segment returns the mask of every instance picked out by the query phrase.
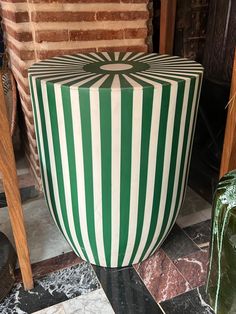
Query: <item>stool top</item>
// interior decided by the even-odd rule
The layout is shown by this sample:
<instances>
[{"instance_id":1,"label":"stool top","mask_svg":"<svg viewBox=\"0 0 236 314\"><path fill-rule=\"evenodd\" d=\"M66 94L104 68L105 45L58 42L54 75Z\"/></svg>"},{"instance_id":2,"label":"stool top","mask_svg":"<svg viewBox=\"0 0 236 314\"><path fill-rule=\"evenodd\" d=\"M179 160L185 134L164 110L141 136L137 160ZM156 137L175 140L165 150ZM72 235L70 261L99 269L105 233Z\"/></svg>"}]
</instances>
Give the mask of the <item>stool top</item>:
<instances>
[{"instance_id":1,"label":"stool top","mask_svg":"<svg viewBox=\"0 0 236 314\"><path fill-rule=\"evenodd\" d=\"M71 55L60 56L41 61L31 66L29 70L29 75L41 81L54 84L65 86L72 88L107 88L111 89L130 88L141 88L153 86L170 85L173 80L178 82L201 76L204 68L198 63L194 61L174 56L165 55L161 55L154 53L149 54L141 52L101 52L99 53L91 53Z\"/></svg>"}]
</instances>

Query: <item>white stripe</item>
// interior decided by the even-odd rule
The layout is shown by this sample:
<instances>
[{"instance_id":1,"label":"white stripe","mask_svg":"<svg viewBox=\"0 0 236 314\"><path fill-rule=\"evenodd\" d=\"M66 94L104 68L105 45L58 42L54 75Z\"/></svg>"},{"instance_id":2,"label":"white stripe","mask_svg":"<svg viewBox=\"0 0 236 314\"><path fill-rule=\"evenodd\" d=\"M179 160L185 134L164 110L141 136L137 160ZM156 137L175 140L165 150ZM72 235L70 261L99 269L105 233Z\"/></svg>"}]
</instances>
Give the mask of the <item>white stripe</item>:
<instances>
[{"instance_id":1,"label":"white stripe","mask_svg":"<svg viewBox=\"0 0 236 314\"><path fill-rule=\"evenodd\" d=\"M128 52L123 56L122 61L128 60L127 59L132 53L133 52Z\"/></svg>"},{"instance_id":2,"label":"white stripe","mask_svg":"<svg viewBox=\"0 0 236 314\"><path fill-rule=\"evenodd\" d=\"M64 67L50 67L49 65L45 65L45 66L30 68L28 72L30 73L28 74L38 73L36 72L43 73L49 73L54 72L56 73L62 71L60 72L67 74L71 74L65 71L67 71L68 67L62 66ZM82 71L80 72L84 72L83 70L75 68L76 67L70 67L68 68L72 70L70 71L72 71L76 73Z\"/></svg>"},{"instance_id":3,"label":"white stripe","mask_svg":"<svg viewBox=\"0 0 236 314\"><path fill-rule=\"evenodd\" d=\"M185 164L182 179L183 177L180 196L178 205L176 204L177 190L178 185L177 184L179 177L180 166L182 150L181 148L177 148L179 153L177 159L179 164L178 165L176 161L177 168L176 166L176 171L177 175L175 175L175 179L177 179L174 186L175 190L173 191L173 195L175 198L175 202L172 201L172 206L171 210L172 214L169 216L167 225L165 231L166 234L170 228L170 224L173 217L174 212L173 212L176 205L178 206L177 214L179 212L180 206L182 203L184 193L186 185L185 183L186 181L186 174L187 176L186 170L190 152L189 146L190 144L191 136L188 137L188 142L186 150L185 160ZM196 106L196 98L197 94L199 77L197 77L195 88L194 97L193 99L191 115L190 120L189 130L192 130L193 126L193 122L194 114ZM145 258L157 247L154 247L156 241L157 241L159 234L158 235L158 236L154 238L150 246L150 250L148 250L144 258ZM164 233L162 238L157 246L159 246L166 236ZM180 143L181 147L183 146L183 140L184 134L182 133L182 143ZM185 110L187 111L188 104L186 102L186 106ZM188 94L185 94L185 97L189 96L189 91ZM182 113L181 121L182 123L182 116L184 120L184 117ZM186 120L185 118L185 122L184 125L185 127ZM181 131L184 132L184 128ZM186 98L183 100L186 101ZM185 114L186 116L186 111Z\"/></svg>"},{"instance_id":4,"label":"white stripe","mask_svg":"<svg viewBox=\"0 0 236 314\"><path fill-rule=\"evenodd\" d=\"M101 74L96 74L98 75L95 75L84 80L76 83L70 86L71 89L75 88L77 90L78 87L86 83L87 83L92 80L96 78L98 78L102 76Z\"/></svg>"},{"instance_id":5,"label":"white stripe","mask_svg":"<svg viewBox=\"0 0 236 314\"><path fill-rule=\"evenodd\" d=\"M188 75L184 73L179 73L179 75L176 73L175 73L171 75L165 74L167 75L160 76L157 74L158 75L153 75L150 73L143 73L139 75L142 80L142 77L146 77L154 79L159 79L163 81L169 80L167 79L170 78L176 78L176 79L185 81L194 77L198 78L199 76L198 74L194 73L193 73L190 75Z\"/></svg>"},{"instance_id":6,"label":"white stripe","mask_svg":"<svg viewBox=\"0 0 236 314\"><path fill-rule=\"evenodd\" d=\"M170 63L173 60L175 60L179 58L175 56L163 55L156 55L156 57L149 61L150 60L141 61L146 63L157 64L155 63L160 64L158 63L162 64L163 60L165 60L163 61L169 60Z\"/></svg>"},{"instance_id":7,"label":"white stripe","mask_svg":"<svg viewBox=\"0 0 236 314\"><path fill-rule=\"evenodd\" d=\"M75 69L70 68L68 73L68 69L66 68L54 68L48 69L48 67L46 67L44 68L34 69L28 73L32 75L35 74L44 74L42 75L49 74L53 74L53 73L61 75L66 75L66 74L70 76L72 74L87 74L87 73L81 70Z\"/></svg>"},{"instance_id":8,"label":"white stripe","mask_svg":"<svg viewBox=\"0 0 236 314\"><path fill-rule=\"evenodd\" d=\"M167 123L167 128L165 144L164 163L163 169L162 184L160 195L161 195L158 215L156 227L152 242L148 250L147 251L146 256L148 256L156 242L157 239L160 233L163 221L164 215L164 211L166 203L167 194L168 190L168 178L170 166L171 153L173 133L175 113L176 109L176 102L178 83L174 81L171 84L169 107L169 109Z\"/></svg>"},{"instance_id":9,"label":"white stripe","mask_svg":"<svg viewBox=\"0 0 236 314\"><path fill-rule=\"evenodd\" d=\"M55 157L54 146L52 136L52 131L50 118L49 109L49 105L48 100L46 83L45 82L41 82L42 94L43 100L43 104L45 116L45 120L47 133L48 137L48 144L50 159L52 178L53 191L55 196L55 204L56 208L55 209L57 212L60 223L63 233L65 236L67 240L74 249L76 252L77 250L72 244L65 228L64 221L62 214L58 187L57 176L56 177L57 172L55 162Z\"/></svg>"},{"instance_id":10,"label":"white stripe","mask_svg":"<svg viewBox=\"0 0 236 314\"><path fill-rule=\"evenodd\" d=\"M148 72L152 72L157 75L161 73L163 74L161 75L169 74L173 74L171 73L178 75L182 73L187 75L191 75L191 73L195 73L200 74L202 73L202 69L200 68L194 67L196 68L191 67L190 69L190 67L183 69L185 68L180 69L172 67L167 68L161 67L151 67L146 71Z\"/></svg>"},{"instance_id":11,"label":"white stripe","mask_svg":"<svg viewBox=\"0 0 236 314\"><path fill-rule=\"evenodd\" d=\"M180 131L178 143L178 151L176 161L176 169L174 182L174 186L172 196L171 206L167 224L161 240L160 239L159 245L160 245L166 236L170 228L170 225L173 218L174 212L175 207L177 206L176 201L178 189L179 185L178 184L180 172L180 168L183 149L184 135L185 135L184 130L185 132L186 117L187 113L189 96L190 84L190 79L187 79L185 83L185 89L184 94L183 105L181 114ZM185 176L183 173L183 180L181 183L183 188L185 185ZM180 193L180 196L179 203L182 203L182 194L184 193ZM189 154L186 150L186 159L188 159L188 154ZM190 124L189 130L191 130L191 126ZM195 108L194 103L193 104L193 108Z\"/></svg>"},{"instance_id":12,"label":"white stripe","mask_svg":"<svg viewBox=\"0 0 236 314\"><path fill-rule=\"evenodd\" d=\"M194 95L193 97L192 108L190 118L189 130L194 134L196 124L197 116L198 115L194 116L195 112L195 111L198 107L199 103L199 99L197 99L198 94L198 90L200 90L201 86L201 82L199 83L200 78L198 77L197 77L195 85ZM187 141L186 154L183 172L183 178L185 179L188 175L189 169L186 167L191 165L188 162L191 157L190 154L192 149L191 136L189 136ZM182 183L180 197L177 211L172 225L170 228L172 228L183 202L184 196L186 189L185 180L183 180Z\"/></svg>"},{"instance_id":13,"label":"white stripe","mask_svg":"<svg viewBox=\"0 0 236 314\"><path fill-rule=\"evenodd\" d=\"M112 61L111 58L107 52L102 52L103 56L107 59L105 60Z\"/></svg>"},{"instance_id":14,"label":"white stripe","mask_svg":"<svg viewBox=\"0 0 236 314\"><path fill-rule=\"evenodd\" d=\"M111 246L112 250L111 255L111 266L117 266L118 262L119 248L120 222L120 173L121 135L121 89L117 88L120 85L119 76L115 75L113 82L117 89L112 89L111 96L111 122L112 144L111 153L112 159L111 172L111 195L112 225Z\"/></svg>"},{"instance_id":15,"label":"white stripe","mask_svg":"<svg viewBox=\"0 0 236 314\"><path fill-rule=\"evenodd\" d=\"M150 135L150 141L149 148L148 163L147 184L145 205L144 218L142 232L138 249L135 257L133 263L136 263L140 258L146 243L150 229L152 212L153 205L154 191L155 183L156 171L157 154L158 138L159 127L160 119L160 115L162 95L162 86L161 84L154 89L152 117Z\"/></svg>"},{"instance_id":16,"label":"white stripe","mask_svg":"<svg viewBox=\"0 0 236 314\"><path fill-rule=\"evenodd\" d=\"M157 59L159 55L158 55L155 53L150 53L152 54L147 54L138 58L135 59L135 61L140 61L138 62L142 61L140 62L152 61L153 59L155 60Z\"/></svg>"},{"instance_id":17,"label":"white stripe","mask_svg":"<svg viewBox=\"0 0 236 314\"><path fill-rule=\"evenodd\" d=\"M81 233L84 245L84 248L87 254L88 258L91 263L95 263L95 262L91 248L88 234L86 206L85 189L84 163L83 152L81 123L80 108L79 93L78 89L70 89L70 90L72 117L73 130L75 135L74 148L75 149L76 175L78 187L77 189L78 195L79 210L80 224Z\"/></svg>"},{"instance_id":18,"label":"white stripe","mask_svg":"<svg viewBox=\"0 0 236 314\"><path fill-rule=\"evenodd\" d=\"M130 194L130 205L129 224L127 244L125 256L123 261L123 265L127 265L131 257L135 242L137 230L139 197L139 188L140 168L141 146L142 124L142 119L143 97L143 91L142 86L124 74L125 79L133 86L133 103L132 122L132 136L131 167L131 171ZM134 88L138 84L139 88Z\"/></svg>"},{"instance_id":19,"label":"white stripe","mask_svg":"<svg viewBox=\"0 0 236 314\"><path fill-rule=\"evenodd\" d=\"M133 57L127 59L127 61L129 61L136 60L139 56L143 56L144 54L144 52L138 52L140 53L136 53Z\"/></svg>"},{"instance_id":20,"label":"white stripe","mask_svg":"<svg viewBox=\"0 0 236 314\"><path fill-rule=\"evenodd\" d=\"M54 221L59 229L54 213L52 205L51 198L49 190L49 185L48 181L47 170L45 154L44 147L45 145L43 140L42 129L40 114L39 109L38 97L35 78L32 78L32 82L33 90L31 90L31 98L33 103L32 93L34 95L35 103L35 109L32 105L34 114L34 120L37 120L38 124L38 135L36 131L36 136L38 144L38 147L40 142L41 156L40 165L41 171L44 175L44 179L45 183L44 190L46 197L48 201L48 206L51 213Z\"/></svg>"},{"instance_id":21,"label":"white stripe","mask_svg":"<svg viewBox=\"0 0 236 314\"><path fill-rule=\"evenodd\" d=\"M105 253L104 250L103 227L103 222L102 199L102 186L101 163L101 146L100 123L100 113L99 92L99 88L103 82L107 79L108 75L106 75L103 77L93 85L90 88L90 103L91 125L92 149L93 184L94 204L94 220L96 240L99 260L100 265L106 265Z\"/></svg>"},{"instance_id":22,"label":"white stripe","mask_svg":"<svg viewBox=\"0 0 236 314\"><path fill-rule=\"evenodd\" d=\"M65 124L61 91L61 87L57 85L54 85L54 90L56 105L57 119L58 125L58 129L60 145L61 159L63 164L62 168L64 187L66 205L68 221L71 235L74 243L79 252L82 259L85 259L83 252L81 250L81 246L78 241L76 233L73 212L71 194L70 174L69 167L69 162L68 158L66 133L65 128Z\"/></svg>"},{"instance_id":23,"label":"white stripe","mask_svg":"<svg viewBox=\"0 0 236 314\"><path fill-rule=\"evenodd\" d=\"M180 165L181 160L183 143L184 133L184 129L186 121L187 108L188 104L188 100L190 84L190 79L186 78L187 77L176 76L172 75L172 78L176 77L185 80L186 84L185 93L184 91L183 107L181 119L181 123L179 143L178 153L176 162L177 168L176 166L175 181L174 186L173 197L175 201L172 200L172 205L170 213L167 227L161 241L159 242L159 246L165 237L167 232L170 227L169 225L172 219L174 213L174 209L176 205L177 189L179 177ZM199 76L196 74L191 75L196 77L196 82L193 101L189 130L192 130L192 124L191 122L193 118L194 110L194 109L196 105L196 100L198 88ZM183 196L185 188L185 180L183 180L182 185L178 208L177 212L178 212L180 208L180 204L182 204ZM188 147L186 150L185 169L186 167L188 162L190 151ZM183 177L184 179L186 176L186 170L184 170ZM144 258L147 258L150 253L149 251L148 251ZM153 76L149 75L144 75L153 78L155 78ZM171 82L171 80L165 79L163 80L170 82ZM188 139L188 143L189 142L191 138L189 135ZM143 77L139 76L140 79L143 79ZM182 144L180 141L181 138Z\"/></svg>"},{"instance_id":24,"label":"white stripe","mask_svg":"<svg viewBox=\"0 0 236 314\"><path fill-rule=\"evenodd\" d=\"M71 81L74 81L78 76L76 73L70 76L66 75L63 75L65 74L59 76L55 74L52 76L48 76L47 74L45 75L41 75L40 73L31 74L35 77L38 78L43 81L46 82L51 79L61 79L62 81L57 82L56 84L60 84L65 82L67 83ZM88 73L87 75L83 75L79 76L80 77L78 78L88 77ZM62 79L67 79L65 80Z\"/></svg>"},{"instance_id":25,"label":"white stripe","mask_svg":"<svg viewBox=\"0 0 236 314\"><path fill-rule=\"evenodd\" d=\"M84 66L82 65L87 64L92 61L88 60L86 60L82 58L78 58L78 56L76 55L68 55L64 57L68 57L66 58L61 58L61 60L68 64L73 64L77 66L79 65ZM60 59L60 57L56 57L59 59Z\"/></svg>"},{"instance_id":26,"label":"white stripe","mask_svg":"<svg viewBox=\"0 0 236 314\"><path fill-rule=\"evenodd\" d=\"M121 52L116 52L114 53L115 61L118 61L120 53Z\"/></svg>"},{"instance_id":27,"label":"white stripe","mask_svg":"<svg viewBox=\"0 0 236 314\"><path fill-rule=\"evenodd\" d=\"M94 62L98 61L87 54L78 53L80 54L76 54L76 58L78 58L78 59L86 62L87 65L88 61L92 61Z\"/></svg>"},{"instance_id":28,"label":"white stripe","mask_svg":"<svg viewBox=\"0 0 236 314\"><path fill-rule=\"evenodd\" d=\"M105 60L99 56L99 54L93 52L89 54L91 55L98 59L97 61L98 63L98 60L103 61Z\"/></svg>"}]
</instances>

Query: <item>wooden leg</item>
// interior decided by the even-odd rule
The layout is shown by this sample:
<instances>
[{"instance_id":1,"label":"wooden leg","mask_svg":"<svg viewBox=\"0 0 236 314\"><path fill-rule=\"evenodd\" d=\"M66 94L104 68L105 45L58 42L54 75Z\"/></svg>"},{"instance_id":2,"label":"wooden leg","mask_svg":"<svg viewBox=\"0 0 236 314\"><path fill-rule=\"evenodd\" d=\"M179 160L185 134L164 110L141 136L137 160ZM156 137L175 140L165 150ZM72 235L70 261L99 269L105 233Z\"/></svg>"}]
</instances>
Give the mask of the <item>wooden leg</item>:
<instances>
[{"instance_id":1,"label":"wooden leg","mask_svg":"<svg viewBox=\"0 0 236 314\"><path fill-rule=\"evenodd\" d=\"M23 212L21 204L21 199L19 190L14 154L10 132L3 90L2 81L0 81L0 171L2 172L4 189L6 196L11 224L17 252L20 267L24 286L26 290L33 288L33 284L32 273L27 242L25 227L24 225ZM2 79L2 71L1 73L0 79Z\"/></svg>"},{"instance_id":2,"label":"wooden leg","mask_svg":"<svg viewBox=\"0 0 236 314\"><path fill-rule=\"evenodd\" d=\"M176 4L177 0L161 0L160 21L160 33L159 52L162 54L172 54L173 52L174 35L175 27L175 26Z\"/></svg>"},{"instance_id":3,"label":"wooden leg","mask_svg":"<svg viewBox=\"0 0 236 314\"><path fill-rule=\"evenodd\" d=\"M228 108L227 118L225 132L224 142L222 155L221 162L220 173L220 177L221 177L225 174L231 170L236 169L236 51L235 49L235 54L232 74L231 87L230 96L230 100Z\"/></svg>"}]
</instances>

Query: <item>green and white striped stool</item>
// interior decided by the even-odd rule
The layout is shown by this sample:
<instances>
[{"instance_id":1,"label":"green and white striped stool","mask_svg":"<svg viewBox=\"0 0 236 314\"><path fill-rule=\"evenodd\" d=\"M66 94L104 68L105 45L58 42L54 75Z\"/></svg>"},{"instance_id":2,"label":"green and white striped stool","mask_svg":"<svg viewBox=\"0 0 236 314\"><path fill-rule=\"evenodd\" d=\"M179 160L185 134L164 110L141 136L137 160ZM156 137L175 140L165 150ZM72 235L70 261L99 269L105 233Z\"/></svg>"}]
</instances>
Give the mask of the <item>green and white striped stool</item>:
<instances>
[{"instance_id":1,"label":"green and white striped stool","mask_svg":"<svg viewBox=\"0 0 236 314\"><path fill-rule=\"evenodd\" d=\"M165 238L175 221L182 203L186 186L189 163L203 71L202 66L193 61L172 56L129 52L125 53L108 53L104 52L72 55L52 58L35 64L29 69L29 77L43 184L47 204L56 223L75 252L83 259L97 265L112 267L125 266L142 261L155 251Z\"/></svg>"}]
</instances>

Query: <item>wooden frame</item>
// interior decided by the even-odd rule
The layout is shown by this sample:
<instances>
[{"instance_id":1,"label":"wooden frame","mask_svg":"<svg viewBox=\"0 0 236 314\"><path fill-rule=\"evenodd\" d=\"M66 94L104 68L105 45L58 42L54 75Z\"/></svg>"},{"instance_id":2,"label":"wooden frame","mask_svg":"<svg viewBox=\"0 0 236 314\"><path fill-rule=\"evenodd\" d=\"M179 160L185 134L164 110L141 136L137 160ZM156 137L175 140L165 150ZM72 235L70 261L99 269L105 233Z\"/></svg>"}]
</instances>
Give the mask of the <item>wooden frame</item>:
<instances>
[{"instance_id":1,"label":"wooden frame","mask_svg":"<svg viewBox=\"0 0 236 314\"><path fill-rule=\"evenodd\" d=\"M220 173L220 177L221 177L225 174L231 170L236 169L236 49L235 51L234 62L233 66L232 75L230 95L230 101L229 99L227 118L225 132L224 142L222 155L221 162Z\"/></svg>"},{"instance_id":2,"label":"wooden frame","mask_svg":"<svg viewBox=\"0 0 236 314\"><path fill-rule=\"evenodd\" d=\"M2 172L3 180L3 185L7 201L10 219L14 238L18 257L19 264L21 271L24 287L27 290L33 288L33 284L32 273L27 242L26 234L23 217L23 212L21 204L21 199L18 184L17 174L14 154L12 142L5 101L3 89L2 80L3 71L0 71L0 78L1 79L0 86L0 171Z\"/></svg>"},{"instance_id":3,"label":"wooden frame","mask_svg":"<svg viewBox=\"0 0 236 314\"><path fill-rule=\"evenodd\" d=\"M160 35L159 50L160 54L172 54L173 52L174 35L175 27L176 5L177 0L161 0L160 21Z\"/></svg>"}]
</instances>

